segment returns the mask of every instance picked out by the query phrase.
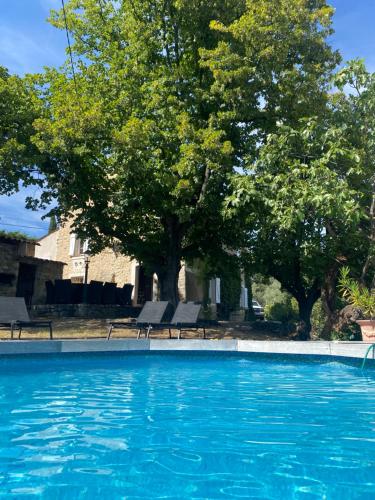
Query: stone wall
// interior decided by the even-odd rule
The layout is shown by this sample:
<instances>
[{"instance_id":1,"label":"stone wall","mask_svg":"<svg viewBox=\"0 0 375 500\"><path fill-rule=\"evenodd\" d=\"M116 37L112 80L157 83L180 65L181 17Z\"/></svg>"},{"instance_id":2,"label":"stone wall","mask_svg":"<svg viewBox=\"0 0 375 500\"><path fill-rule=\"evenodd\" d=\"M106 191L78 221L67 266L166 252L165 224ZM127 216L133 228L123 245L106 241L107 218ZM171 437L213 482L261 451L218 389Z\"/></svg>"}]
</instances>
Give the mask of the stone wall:
<instances>
[{"instance_id":1,"label":"stone wall","mask_svg":"<svg viewBox=\"0 0 375 500\"><path fill-rule=\"evenodd\" d=\"M126 283L130 283L134 284L132 277L134 264L129 257L116 253L111 249L108 248L96 255L89 256L88 275L88 283L92 280L106 282L115 282L120 288ZM71 225L67 223L57 231L56 248L57 246L56 259L67 264L64 269L63 277L67 279L72 278L84 277L85 269L84 256L73 257L69 255L70 245ZM38 242L43 246L43 241Z\"/></svg>"},{"instance_id":2,"label":"stone wall","mask_svg":"<svg viewBox=\"0 0 375 500\"><path fill-rule=\"evenodd\" d=\"M34 266L36 270L34 285L34 291L32 299L32 304L44 304L46 300L46 293L45 282L49 280L54 280L62 277L63 273L64 264L60 262L40 259L33 257L32 244L25 244L25 242L19 242L15 240L9 240L8 242L0 241L0 274L11 274L13 277L11 284L0 283L0 296L16 296L17 288L17 284L20 262Z\"/></svg>"},{"instance_id":3,"label":"stone wall","mask_svg":"<svg viewBox=\"0 0 375 500\"><path fill-rule=\"evenodd\" d=\"M97 319L104 318L133 318L139 315L141 308L139 307L128 306L110 305L76 304L55 304L53 305L33 305L31 308L31 313L33 317L77 317Z\"/></svg>"},{"instance_id":4,"label":"stone wall","mask_svg":"<svg viewBox=\"0 0 375 500\"><path fill-rule=\"evenodd\" d=\"M115 282L120 288L126 283L133 283L133 301L134 305L138 294L138 270L139 264L135 261L124 255L116 253L111 248L108 248L96 255L89 256L88 271L88 283L92 280L104 282ZM38 241L40 246L37 250L37 255L67 263L63 270L63 278L83 281L85 273L85 255L69 256L71 235L72 229L71 224L68 222L57 231ZM196 276L194 271L183 264L179 275L178 286L180 300L199 301L203 301L203 288ZM153 299L158 300L157 283L156 278L154 275ZM56 252L53 251L53 243L55 246Z\"/></svg>"},{"instance_id":5,"label":"stone wall","mask_svg":"<svg viewBox=\"0 0 375 500\"><path fill-rule=\"evenodd\" d=\"M24 257L20 259L20 263L21 262L37 266L36 267L36 272L34 286L34 291L32 299L32 304L45 304L46 300L46 289L45 282L50 280L53 281L56 279L62 279L63 273L64 263L55 261L51 261L33 258Z\"/></svg>"},{"instance_id":6,"label":"stone wall","mask_svg":"<svg viewBox=\"0 0 375 500\"><path fill-rule=\"evenodd\" d=\"M11 284L0 283L0 296L15 296L16 292L17 281L18 271L19 264L17 259L18 257L18 245L14 243L8 242L0 242L0 273L2 274L13 275L13 279L11 280Z\"/></svg>"}]
</instances>

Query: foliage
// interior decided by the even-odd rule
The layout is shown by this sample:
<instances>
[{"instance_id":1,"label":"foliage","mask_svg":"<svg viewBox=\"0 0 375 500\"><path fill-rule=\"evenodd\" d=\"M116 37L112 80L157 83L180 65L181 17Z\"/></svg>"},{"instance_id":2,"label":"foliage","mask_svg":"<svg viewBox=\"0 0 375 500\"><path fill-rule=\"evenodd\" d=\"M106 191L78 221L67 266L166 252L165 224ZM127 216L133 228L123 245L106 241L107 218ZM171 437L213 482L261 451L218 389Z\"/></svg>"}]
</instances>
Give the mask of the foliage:
<instances>
[{"instance_id":1,"label":"foliage","mask_svg":"<svg viewBox=\"0 0 375 500\"><path fill-rule=\"evenodd\" d=\"M220 118L233 121L236 117L240 122L241 154L238 161L243 168L252 168L253 160L257 153L258 145L264 142L267 134L275 130L280 120L290 124L296 123L301 116L315 114L324 107L326 99L325 85L331 71L340 60L338 53L333 52L325 39L332 33L331 26L332 8L327 5L325 0L310 1L306 0L258 0L246 3L246 10L230 24L225 24L218 19L211 23L213 29L224 36L212 50L201 50L204 63L210 68L214 77L213 90L223 102Z\"/></svg>"},{"instance_id":2,"label":"foliage","mask_svg":"<svg viewBox=\"0 0 375 500\"><path fill-rule=\"evenodd\" d=\"M75 79L68 64L58 71L51 69L39 78L37 90L44 107L44 115L34 122L38 132L33 139L39 150L52 156L55 164L45 174L51 193L57 197L59 207L55 211L61 218L73 216L77 234L90 239L92 251L97 252L116 241L120 251L136 259L158 275L162 298L177 302L177 277L182 259L192 259L220 250L225 242L229 247L234 235L232 226L226 226L221 214L221 203L228 190L228 178L235 162L235 140L238 135L239 126L220 117L222 102L212 89L213 79L210 68L201 64L200 51L214 48L224 35L210 28L211 19L230 24L245 9L243 0L233 2L210 0L203 9L200 1L130 0L99 2L92 0L66 1L67 22L74 41L72 48L76 64ZM51 15L51 23L62 30L65 26L63 12L57 11Z\"/></svg>"},{"instance_id":3,"label":"foliage","mask_svg":"<svg viewBox=\"0 0 375 500\"><path fill-rule=\"evenodd\" d=\"M354 307L361 310L362 314L367 318L374 319L375 315L375 290L367 288L356 280L350 277L350 269L347 267L342 268L339 283L339 290L345 300Z\"/></svg>"},{"instance_id":4,"label":"foliage","mask_svg":"<svg viewBox=\"0 0 375 500\"><path fill-rule=\"evenodd\" d=\"M312 307L325 287L333 289L335 285L328 282L335 279L337 269L345 262L350 262L354 265L365 262L374 236L370 237L370 211L372 186L368 182L374 175L371 147L360 142L360 136L354 125L362 122L364 130L373 136L370 112L373 108L372 95L364 91L361 106L362 117L358 115L354 104L361 104L355 98L347 97L341 92L327 97L327 104L320 116L303 116L293 126L281 120L275 132L268 135L267 141L260 148L258 161L254 163L248 173L240 174L234 179L234 192L228 201L228 214L237 216L246 222L248 241L243 253L252 261L256 271L279 280L283 288L295 297L299 304L300 316L309 332ZM370 77L367 73L368 86L372 85Z\"/></svg>"},{"instance_id":5,"label":"foliage","mask_svg":"<svg viewBox=\"0 0 375 500\"><path fill-rule=\"evenodd\" d=\"M253 296L263 307L272 305L278 302L285 302L288 295L284 292L281 289L280 283L276 280L272 278L266 278L258 274L254 276L252 288Z\"/></svg>"},{"instance_id":6,"label":"foliage","mask_svg":"<svg viewBox=\"0 0 375 500\"><path fill-rule=\"evenodd\" d=\"M243 246L243 258L253 265L255 271L277 279L282 285L298 302L300 316L306 324L305 336L309 336L311 311L314 303L319 298L326 264L331 262L333 252L329 247L329 237L325 238L325 223L333 215L342 222L344 214L350 212L351 216L346 227L354 225L354 220L358 215L356 201L352 201L352 193L340 188L341 175L332 173L330 166L338 162L353 165L357 159L336 127L331 127L328 111L330 77L340 57L326 44L326 38L330 33L332 10L323 2L301 2L255 3L253 11L261 18L277 19L281 26L281 35L274 47L265 49L275 62L274 76L267 90L272 90L270 94L261 94L264 101L265 123L254 136L250 133L246 151L251 151L251 140L255 141L256 154L243 155L242 171L233 178L233 193L228 199L227 212L228 218L242 220L247 241ZM240 22L232 28L245 55L248 49L244 41L253 34L253 30L245 30ZM273 28L261 21L258 26L252 26L257 37L257 44L265 43ZM298 39L298 62L293 57L286 62L282 57ZM296 29L292 36L288 33L291 18ZM240 80L232 74L230 80L232 85ZM250 12L248 22L254 21Z\"/></svg>"},{"instance_id":7,"label":"foliage","mask_svg":"<svg viewBox=\"0 0 375 500\"><path fill-rule=\"evenodd\" d=\"M314 304L311 315L312 333L313 338L320 338L324 327L326 322L327 316L322 303L322 299L318 299L316 303Z\"/></svg>"},{"instance_id":8,"label":"foliage","mask_svg":"<svg viewBox=\"0 0 375 500\"><path fill-rule=\"evenodd\" d=\"M36 169L35 164L41 167L46 165L46 159L33 143L31 139L35 133L33 123L40 115L40 104L32 91L31 83L28 78L22 79L17 76L10 76L6 69L0 66L0 195L6 194L8 195L18 190L20 181L25 185L32 184L42 184L39 174L40 170Z\"/></svg>"},{"instance_id":9,"label":"foliage","mask_svg":"<svg viewBox=\"0 0 375 500\"><path fill-rule=\"evenodd\" d=\"M358 231L362 236L366 250L366 257L358 260L358 256L348 262L350 268L361 276L361 280L369 287L375 285L375 171L374 167L375 161L375 74L367 71L363 61L355 60L349 62L335 77L334 83L340 89L332 98L332 105L338 120L346 130L349 141L358 151L362 167L360 176L355 179L355 187L362 192L362 205L365 209L366 219L358 226Z\"/></svg>"},{"instance_id":10,"label":"foliage","mask_svg":"<svg viewBox=\"0 0 375 500\"><path fill-rule=\"evenodd\" d=\"M220 308L221 314L227 318L232 311L239 309L240 298L241 290L241 273L238 265L231 268L222 268L220 275L221 277L221 301Z\"/></svg>"},{"instance_id":11,"label":"foliage","mask_svg":"<svg viewBox=\"0 0 375 500\"><path fill-rule=\"evenodd\" d=\"M357 323L353 323L345 326L345 327L338 331L334 330L331 333L331 340L344 341L361 341L362 339L361 331L359 326Z\"/></svg>"},{"instance_id":12,"label":"foliage","mask_svg":"<svg viewBox=\"0 0 375 500\"><path fill-rule=\"evenodd\" d=\"M221 298L221 302L218 306L218 314L221 319L228 319L231 312L239 308L241 289L241 272L239 258L234 254L230 254L223 252L220 256L213 259L207 257L195 264L195 269L197 269L200 280L203 285L207 285L205 293L206 297L204 301L208 305L208 286L209 280L216 277L220 277Z\"/></svg>"},{"instance_id":13,"label":"foliage","mask_svg":"<svg viewBox=\"0 0 375 500\"><path fill-rule=\"evenodd\" d=\"M37 240L37 238L29 236L24 233L17 231L10 231L0 230L0 237L11 238L18 239L27 240L32 242Z\"/></svg>"},{"instance_id":14,"label":"foliage","mask_svg":"<svg viewBox=\"0 0 375 500\"><path fill-rule=\"evenodd\" d=\"M57 197L59 208L53 211L61 218L74 216L75 231L81 236L90 239L92 250L97 252L116 241L122 252L135 258L158 275L162 297L177 301L177 278L181 260L219 254L223 248L238 248L242 238L238 223L222 218L222 202L231 190L230 178L236 166L248 167L267 133L274 131L281 115L294 124L307 106L301 96L309 96L308 109L321 109L326 99L324 88L327 71L340 60L326 43L333 11L324 0L258 0L250 3L243 0L210 0L202 4L201 0L109 0L103 3L92 0L71 0L66 3L67 23L74 42L72 47L76 68L73 76L69 62L59 70L49 69L37 80L35 88L43 108L41 117L33 121L36 131L32 142L41 154L50 158L47 165L36 161L49 188L45 195ZM61 30L65 28L63 12L55 11L51 17L52 24Z\"/></svg>"},{"instance_id":15,"label":"foliage","mask_svg":"<svg viewBox=\"0 0 375 500\"><path fill-rule=\"evenodd\" d=\"M369 208L372 194L368 181L374 174L374 81L357 63L336 74L339 91L332 95L329 79L341 57L327 44L333 11L324 0L207 0L203 9L201 0L70 0L66 2L66 19L73 39L74 75L69 60L63 67L22 81L1 73L0 102L5 102L5 119L0 120L0 189L4 192L15 190L19 179L46 185L41 204L56 196L58 219L73 217L76 233L90 240L94 253L113 243L158 275L162 299L177 301L177 278L182 260L206 257L219 260L224 249L241 249L246 268L276 278L297 301L308 335L312 307L319 297L328 272L342 260L363 262L371 246ZM62 11L54 11L50 22L59 29L66 28ZM349 80L358 90L357 96L346 96L342 90Z\"/></svg>"},{"instance_id":16,"label":"foliage","mask_svg":"<svg viewBox=\"0 0 375 500\"><path fill-rule=\"evenodd\" d=\"M283 301L277 302L272 303L265 306L265 319L273 321L279 321L283 323L286 323L298 320L298 308L296 303L290 296L286 296Z\"/></svg>"}]
</instances>

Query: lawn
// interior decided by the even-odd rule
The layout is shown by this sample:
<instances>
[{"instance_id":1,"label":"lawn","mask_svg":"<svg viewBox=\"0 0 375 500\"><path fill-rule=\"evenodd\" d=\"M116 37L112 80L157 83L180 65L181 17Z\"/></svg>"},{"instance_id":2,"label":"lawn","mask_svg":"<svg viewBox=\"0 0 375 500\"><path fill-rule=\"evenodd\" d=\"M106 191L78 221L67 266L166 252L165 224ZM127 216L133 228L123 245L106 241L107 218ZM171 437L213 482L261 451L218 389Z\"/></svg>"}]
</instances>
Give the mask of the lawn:
<instances>
[{"instance_id":1,"label":"lawn","mask_svg":"<svg viewBox=\"0 0 375 500\"><path fill-rule=\"evenodd\" d=\"M53 322L53 333L55 339L93 339L106 338L108 326L108 320L104 319L68 318L51 318ZM257 329L256 325L251 325L246 323L220 322L220 326L209 327L206 331L206 337L210 339L235 339L262 340L289 340L288 336L280 336L280 334ZM25 329L22 333L22 339L48 339L48 329ZM112 338L136 338L137 332L136 330L123 329L125 330L115 330L112 334ZM202 331L183 332L183 338L202 338ZM152 338L169 338L168 330L159 330L152 335ZM0 340L10 340L10 329L0 329ZM127 319L117 318L118 321L127 321ZM172 335L176 335L177 331L172 331Z\"/></svg>"}]
</instances>

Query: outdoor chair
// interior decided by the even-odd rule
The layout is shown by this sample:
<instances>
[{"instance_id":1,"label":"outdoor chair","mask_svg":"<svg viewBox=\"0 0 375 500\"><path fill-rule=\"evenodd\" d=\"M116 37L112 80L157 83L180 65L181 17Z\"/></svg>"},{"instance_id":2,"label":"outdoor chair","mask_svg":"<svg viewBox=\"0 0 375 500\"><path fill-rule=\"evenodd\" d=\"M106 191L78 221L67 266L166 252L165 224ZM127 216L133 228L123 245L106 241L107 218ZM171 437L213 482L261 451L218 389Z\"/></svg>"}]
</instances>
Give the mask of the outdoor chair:
<instances>
[{"instance_id":1,"label":"outdoor chair","mask_svg":"<svg viewBox=\"0 0 375 500\"><path fill-rule=\"evenodd\" d=\"M53 339L52 326L52 321L31 321L26 306L25 301L23 297L0 297L0 327L10 327L11 333L11 339L13 339L14 331L18 331L18 339L22 338L21 337L22 328L29 328L48 327L50 339Z\"/></svg>"},{"instance_id":2,"label":"outdoor chair","mask_svg":"<svg viewBox=\"0 0 375 500\"><path fill-rule=\"evenodd\" d=\"M110 322L107 335L107 340L110 339L113 329L128 329L137 330L137 338L139 339L143 331L145 336L148 339L150 329L154 326L156 326L164 321L165 322L169 320L173 312L173 306L167 301L159 301L157 302L147 301L141 311L136 321L132 323L130 322Z\"/></svg>"},{"instance_id":3,"label":"outdoor chair","mask_svg":"<svg viewBox=\"0 0 375 500\"><path fill-rule=\"evenodd\" d=\"M119 305L131 305L132 303L132 298L131 300L132 293L134 286L131 284L126 283L122 288L117 287L116 292L116 300Z\"/></svg>"},{"instance_id":4,"label":"outdoor chair","mask_svg":"<svg viewBox=\"0 0 375 500\"><path fill-rule=\"evenodd\" d=\"M171 339L171 330L178 329L178 339L181 339L182 331L189 331L203 329L203 337L205 339L207 323L199 322L198 318L201 310L201 305L190 302L186 303L180 302L178 305L170 323L151 324L147 330L147 338L149 338L151 331L154 330L169 329L169 336Z\"/></svg>"}]
</instances>

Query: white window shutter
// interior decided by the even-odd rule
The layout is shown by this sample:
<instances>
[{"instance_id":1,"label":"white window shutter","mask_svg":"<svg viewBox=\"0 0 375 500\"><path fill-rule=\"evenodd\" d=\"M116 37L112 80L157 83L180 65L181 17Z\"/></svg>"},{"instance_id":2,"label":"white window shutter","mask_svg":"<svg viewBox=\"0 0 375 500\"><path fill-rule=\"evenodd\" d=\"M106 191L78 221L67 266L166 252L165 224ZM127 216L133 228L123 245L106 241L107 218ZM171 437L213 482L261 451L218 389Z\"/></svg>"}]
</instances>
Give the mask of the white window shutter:
<instances>
[{"instance_id":1,"label":"white window shutter","mask_svg":"<svg viewBox=\"0 0 375 500\"><path fill-rule=\"evenodd\" d=\"M76 235L75 233L71 233L70 235L69 250L69 256L74 256L75 250Z\"/></svg>"},{"instance_id":2,"label":"white window shutter","mask_svg":"<svg viewBox=\"0 0 375 500\"><path fill-rule=\"evenodd\" d=\"M85 239L83 243L82 249L83 253L88 253L89 249L89 240L87 239Z\"/></svg>"},{"instance_id":3,"label":"white window shutter","mask_svg":"<svg viewBox=\"0 0 375 500\"><path fill-rule=\"evenodd\" d=\"M240 308L247 309L248 309L248 290L246 287L242 286L241 287L240 304Z\"/></svg>"},{"instance_id":4,"label":"white window shutter","mask_svg":"<svg viewBox=\"0 0 375 500\"><path fill-rule=\"evenodd\" d=\"M216 303L219 304L221 303L221 283L220 278L216 278L215 281L215 295Z\"/></svg>"},{"instance_id":5,"label":"white window shutter","mask_svg":"<svg viewBox=\"0 0 375 500\"><path fill-rule=\"evenodd\" d=\"M216 304L220 303L221 299L220 294L221 296L220 283L220 278L214 278L210 280L209 285L209 297L212 304Z\"/></svg>"}]
</instances>

